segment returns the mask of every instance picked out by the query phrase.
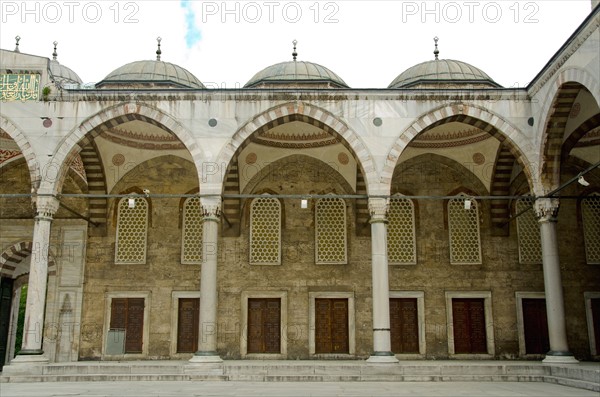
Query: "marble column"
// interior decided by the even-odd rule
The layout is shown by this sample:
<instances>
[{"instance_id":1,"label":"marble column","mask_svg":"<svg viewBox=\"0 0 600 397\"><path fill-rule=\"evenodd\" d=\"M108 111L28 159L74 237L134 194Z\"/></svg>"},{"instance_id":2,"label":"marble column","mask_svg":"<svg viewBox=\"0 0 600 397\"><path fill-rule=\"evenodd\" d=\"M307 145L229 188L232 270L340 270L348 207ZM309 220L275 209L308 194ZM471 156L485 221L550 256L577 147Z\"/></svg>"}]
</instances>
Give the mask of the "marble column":
<instances>
[{"instance_id":1,"label":"marble column","mask_svg":"<svg viewBox=\"0 0 600 397\"><path fill-rule=\"evenodd\" d=\"M370 222L371 226L372 264L373 328L373 352L367 361L370 363L399 363L395 356L391 351L390 321L389 306L389 288L388 271L387 248L387 217L388 200L383 198L370 198L368 203L371 216Z\"/></svg>"},{"instance_id":2,"label":"marble column","mask_svg":"<svg viewBox=\"0 0 600 397\"><path fill-rule=\"evenodd\" d=\"M204 216L203 219L203 259L201 267L201 281L200 285L201 293L200 297L199 332L198 350L190 360L193 363L220 363L222 361L217 352L217 275L218 241L219 226L221 211L221 197L201 198L201 203Z\"/></svg>"},{"instance_id":3,"label":"marble column","mask_svg":"<svg viewBox=\"0 0 600 397\"><path fill-rule=\"evenodd\" d=\"M536 200L534 208L540 227L545 294L550 350L543 361L549 363L578 363L569 350L566 329L565 311L558 250L558 243L556 231L557 215L559 207L558 199L545 198Z\"/></svg>"},{"instance_id":4,"label":"marble column","mask_svg":"<svg viewBox=\"0 0 600 397\"><path fill-rule=\"evenodd\" d=\"M32 244L30 267L23 332L23 337L21 349L17 356L11 363L43 363L48 362L48 358L44 356L42 346L48 272L48 256L49 252L51 223L59 205L58 201L53 197L37 197L36 202L36 210Z\"/></svg>"}]
</instances>

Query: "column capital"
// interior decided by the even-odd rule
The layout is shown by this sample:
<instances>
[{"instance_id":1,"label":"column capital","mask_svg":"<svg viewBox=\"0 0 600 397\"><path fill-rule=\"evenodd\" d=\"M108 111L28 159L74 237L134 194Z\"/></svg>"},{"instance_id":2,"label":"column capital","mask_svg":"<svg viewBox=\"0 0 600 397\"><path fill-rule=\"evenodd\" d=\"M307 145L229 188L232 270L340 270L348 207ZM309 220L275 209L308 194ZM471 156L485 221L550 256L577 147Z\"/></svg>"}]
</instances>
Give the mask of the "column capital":
<instances>
[{"instance_id":1,"label":"column capital","mask_svg":"<svg viewBox=\"0 0 600 397\"><path fill-rule=\"evenodd\" d=\"M389 205L389 199L385 198L369 198L368 201L369 212L371 217L369 222L372 223L387 222L387 213Z\"/></svg>"},{"instance_id":2,"label":"column capital","mask_svg":"<svg viewBox=\"0 0 600 397\"><path fill-rule=\"evenodd\" d=\"M559 206L559 200L555 198L539 198L541 199L536 199L533 208L535 212L537 218L539 222L556 222L556 218L558 214Z\"/></svg>"},{"instance_id":3,"label":"column capital","mask_svg":"<svg viewBox=\"0 0 600 397\"><path fill-rule=\"evenodd\" d=\"M203 214L204 220L210 220L219 222L221 214L221 197L202 197L200 198Z\"/></svg>"},{"instance_id":4,"label":"column capital","mask_svg":"<svg viewBox=\"0 0 600 397\"><path fill-rule=\"evenodd\" d=\"M54 215L58 211L59 205L59 200L52 196L37 196L34 203L35 207L35 218L37 219L52 220Z\"/></svg>"}]
</instances>

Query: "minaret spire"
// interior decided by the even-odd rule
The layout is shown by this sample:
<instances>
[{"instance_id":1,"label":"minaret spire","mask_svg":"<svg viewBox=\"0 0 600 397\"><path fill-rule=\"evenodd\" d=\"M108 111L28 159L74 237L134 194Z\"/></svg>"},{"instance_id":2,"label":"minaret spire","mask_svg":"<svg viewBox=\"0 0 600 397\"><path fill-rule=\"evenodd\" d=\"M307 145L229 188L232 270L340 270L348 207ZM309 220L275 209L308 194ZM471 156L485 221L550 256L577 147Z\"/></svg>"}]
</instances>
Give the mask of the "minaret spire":
<instances>
[{"instance_id":1,"label":"minaret spire","mask_svg":"<svg viewBox=\"0 0 600 397\"><path fill-rule=\"evenodd\" d=\"M293 51L292 55L293 57L293 61L296 61L297 59L297 55L298 55L297 51L296 46L298 42L298 41L294 39L292 43L293 43Z\"/></svg>"},{"instance_id":2,"label":"minaret spire","mask_svg":"<svg viewBox=\"0 0 600 397\"><path fill-rule=\"evenodd\" d=\"M161 48L161 44L160 44L162 39L161 37L157 37L158 49L157 47L156 56L157 54L156 60L159 61L161 60L161 55L162 53Z\"/></svg>"}]
</instances>

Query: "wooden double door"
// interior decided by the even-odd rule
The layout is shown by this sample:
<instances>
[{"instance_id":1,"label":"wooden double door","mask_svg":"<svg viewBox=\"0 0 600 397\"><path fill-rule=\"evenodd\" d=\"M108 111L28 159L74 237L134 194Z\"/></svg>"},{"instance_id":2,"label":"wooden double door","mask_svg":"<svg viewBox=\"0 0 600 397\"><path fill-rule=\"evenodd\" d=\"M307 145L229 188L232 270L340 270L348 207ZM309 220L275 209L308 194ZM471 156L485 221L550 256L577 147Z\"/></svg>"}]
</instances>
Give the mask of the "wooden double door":
<instances>
[{"instance_id":1,"label":"wooden double door","mask_svg":"<svg viewBox=\"0 0 600 397\"><path fill-rule=\"evenodd\" d=\"M525 344L525 354L545 354L550 350L547 318L546 305L545 299L535 298L526 298L522 300L523 323Z\"/></svg>"},{"instance_id":2,"label":"wooden double door","mask_svg":"<svg viewBox=\"0 0 600 397\"><path fill-rule=\"evenodd\" d=\"M392 352L398 354L419 354L418 318L418 307L416 298L390 298L390 318L391 346Z\"/></svg>"},{"instance_id":3,"label":"wooden double door","mask_svg":"<svg viewBox=\"0 0 600 397\"><path fill-rule=\"evenodd\" d=\"M281 299L277 298L248 298L248 325L247 334L248 338L247 345L247 352L250 354L277 354L281 353Z\"/></svg>"},{"instance_id":4,"label":"wooden double door","mask_svg":"<svg viewBox=\"0 0 600 397\"><path fill-rule=\"evenodd\" d=\"M348 311L348 299L342 298L317 298L315 301L315 354L349 354L349 334Z\"/></svg>"},{"instance_id":5,"label":"wooden double door","mask_svg":"<svg viewBox=\"0 0 600 397\"><path fill-rule=\"evenodd\" d=\"M488 354L487 345L485 310L484 298L452 298L453 327L454 349L456 354Z\"/></svg>"}]
</instances>

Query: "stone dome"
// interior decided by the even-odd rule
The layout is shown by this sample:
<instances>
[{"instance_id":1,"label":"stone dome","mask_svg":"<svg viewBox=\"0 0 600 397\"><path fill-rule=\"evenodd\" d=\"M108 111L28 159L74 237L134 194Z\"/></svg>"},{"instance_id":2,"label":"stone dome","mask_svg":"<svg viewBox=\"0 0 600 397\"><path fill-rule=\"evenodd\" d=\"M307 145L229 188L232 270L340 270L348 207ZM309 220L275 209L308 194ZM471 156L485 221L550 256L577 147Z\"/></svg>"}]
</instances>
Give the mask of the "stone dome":
<instances>
[{"instance_id":1,"label":"stone dome","mask_svg":"<svg viewBox=\"0 0 600 397\"><path fill-rule=\"evenodd\" d=\"M61 84L64 86L66 84L82 84L82 81L78 75L71 69L65 66L60 64L57 60L50 60L50 72L52 76L51 78L53 82Z\"/></svg>"},{"instance_id":2,"label":"stone dome","mask_svg":"<svg viewBox=\"0 0 600 397\"><path fill-rule=\"evenodd\" d=\"M295 61L282 62L268 67L255 74L244 87L249 88L277 87L284 88L291 87L322 88L348 88L348 85L336 74L327 68L316 63L293 60Z\"/></svg>"},{"instance_id":3,"label":"stone dome","mask_svg":"<svg viewBox=\"0 0 600 397\"><path fill-rule=\"evenodd\" d=\"M459 61L447 59L436 59L421 63L409 68L394 79L388 88L440 88L440 86L445 86L449 87L462 86L456 88L499 88L501 86L493 80L483 71L467 63Z\"/></svg>"},{"instance_id":4,"label":"stone dome","mask_svg":"<svg viewBox=\"0 0 600 397\"><path fill-rule=\"evenodd\" d=\"M141 88L181 88L202 89L206 88L194 75L185 69L177 65L158 60L146 60L133 62L120 67L111 72L100 82L96 84L96 88L117 88L123 86L133 86Z\"/></svg>"}]
</instances>

